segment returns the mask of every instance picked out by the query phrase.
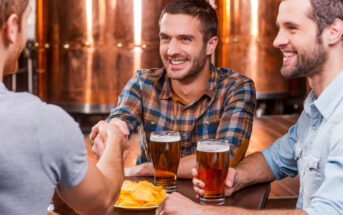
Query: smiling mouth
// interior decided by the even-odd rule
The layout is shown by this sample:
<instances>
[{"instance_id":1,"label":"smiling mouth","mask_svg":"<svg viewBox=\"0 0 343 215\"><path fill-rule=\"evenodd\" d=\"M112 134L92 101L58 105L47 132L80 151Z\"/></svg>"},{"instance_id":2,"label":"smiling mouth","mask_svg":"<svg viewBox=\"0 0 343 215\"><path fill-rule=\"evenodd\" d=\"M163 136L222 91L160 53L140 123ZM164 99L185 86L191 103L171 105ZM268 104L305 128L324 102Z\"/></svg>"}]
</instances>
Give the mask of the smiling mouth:
<instances>
[{"instance_id":1,"label":"smiling mouth","mask_svg":"<svg viewBox=\"0 0 343 215\"><path fill-rule=\"evenodd\" d=\"M282 52L283 54L283 62L287 63L288 62L289 62L297 56L296 52L292 52L284 51Z\"/></svg>"},{"instance_id":2,"label":"smiling mouth","mask_svg":"<svg viewBox=\"0 0 343 215\"><path fill-rule=\"evenodd\" d=\"M170 60L171 64L178 65L182 64L186 62L186 60Z\"/></svg>"}]
</instances>

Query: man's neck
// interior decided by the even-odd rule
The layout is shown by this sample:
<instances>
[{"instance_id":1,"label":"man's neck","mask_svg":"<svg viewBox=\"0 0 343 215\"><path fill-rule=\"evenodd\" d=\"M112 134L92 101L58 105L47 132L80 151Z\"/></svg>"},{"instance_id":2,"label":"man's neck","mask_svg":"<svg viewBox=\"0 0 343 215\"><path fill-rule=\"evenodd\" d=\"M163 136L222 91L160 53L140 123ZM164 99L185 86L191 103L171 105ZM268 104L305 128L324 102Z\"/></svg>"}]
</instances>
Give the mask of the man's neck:
<instances>
[{"instance_id":1,"label":"man's neck","mask_svg":"<svg viewBox=\"0 0 343 215\"><path fill-rule=\"evenodd\" d=\"M341 53L335 53L330 55L332 56L328 56L328 60L327 61L323 67L323 70L318 74L308 78L309 84L316 94L317 98L318 98L325 89L343 70L343 61L341 61L341 56L343 56L343 52Z\"/></svg>"},{"instance_id":2,"label":"man's neck","mask_svg":"<svg viewBox=\"0 0 343 215\"><path fill-rule=\"evenodd\" d=\"M189 104L200 97L203 92L205 91L210 75L210 63L208 59L203 70L199 71L199 73L190 81L185 82L181 82L176 80L171 80L171 86L173 90L174 93L183 101L187 104Z\"/></svg>"}]
</instances>

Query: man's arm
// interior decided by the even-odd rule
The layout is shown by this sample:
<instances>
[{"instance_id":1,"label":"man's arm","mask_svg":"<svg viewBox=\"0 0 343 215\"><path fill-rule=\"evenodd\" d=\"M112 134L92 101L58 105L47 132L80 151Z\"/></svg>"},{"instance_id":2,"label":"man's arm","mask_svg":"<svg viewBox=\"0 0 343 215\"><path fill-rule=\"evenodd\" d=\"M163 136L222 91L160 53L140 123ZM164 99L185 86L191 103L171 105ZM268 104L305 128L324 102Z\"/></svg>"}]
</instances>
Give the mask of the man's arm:
<instances>
[{"instance_id":1,"label":"man's arm","mask_svg":"<svg viewBox=\"0 0 343 215\"><path fill-rule=\"evenodd\" d=\"M287 215L306 215L307 213L302 210L249 210L240 208L232 207L223 207L202 205L198 204L191 200L176 192L175 192L166 197L166 198L160 205L156 212L156 215L196 215L200 214L213 215L237 215L235 214L244 215Z\"/></svg>"},{"instance_id":2,"label":"man's arm","mask_svg":"<svg viewBox=\"0 0 343 215\"><path fill-rule=\"evenodd\" d=\"M248 186L251 185L264 182L269 182L274 180L274 176L273 173L270 168L263 155L261 152L257 152L248 156L236 166L236 175L234 180L233 182L230 178L229 180L233 185L234 191L236 191Z\"/></svg>"},{"instance_id":3,"label":"man's arm","mask_svg":"<svg viewBox=\"0 0 343 215\"><path fill-rule=\"evenodd\" d=\"M223 113L220 117L220 121L217 130L216 139L224 139L228 141L231 145L231 151L230 166L233 167L237 165L239 161L243 158L248 147L249 141L251 135L255 105L255 90L253 82L250 80L245 80L238 84L228 91L223 105L224 109Z\"/></svg>"},{"instance_id":4,"label":"man's arm","mask_svg":"<svg viewBox=\"0 0 343 215\"><path fill-rule=\"evenodd\" d=\"M196 155L194 154L192 155L186 156L180 159L180 161L177 175L178 175L179 178L193 178L191 170L196 167ZM125 176L154 176L154 172L153 165L151 162L147 162L139 165L127 168L125 168Z\"/></svg>"},{"instance_id":5,"label":"man's arm","mask_svg":"<svg viewBox=\"0 0 343 215\"><path fill-rule=\"evenodd\" d=\"M89 214L105 214L112 209L112 205L119 195L121 186L123 179L123 168L122 155L126 145L127 138L122 133L118 127L107 124L107 128L99 131L106 139L106 146L103 155L98 162L96 166L91 162L88 162L88 170L85 177L80 184L72 188L66 188L58 186L58 192L62 199L77 211Z\"/></svg>"}]
</instances>

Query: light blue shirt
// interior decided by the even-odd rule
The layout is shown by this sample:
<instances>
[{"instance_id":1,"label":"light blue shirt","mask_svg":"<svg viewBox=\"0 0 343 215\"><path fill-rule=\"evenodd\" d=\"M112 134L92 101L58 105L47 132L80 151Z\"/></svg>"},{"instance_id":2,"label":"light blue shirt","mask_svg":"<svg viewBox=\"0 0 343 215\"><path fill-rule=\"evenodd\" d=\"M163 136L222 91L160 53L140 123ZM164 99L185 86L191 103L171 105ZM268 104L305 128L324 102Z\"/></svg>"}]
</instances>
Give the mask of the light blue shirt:
<instances>
[{"instance_id":1,"label":"light blue shirt","mask_svg":"<svg viewBox=\"0 0 343 215\"><path fill-rule=\"evenodd\" d=\"M299 118L296 124L291 127L286 135L277 140L274 144L263 151L264 156L276 179L281 179L288 176L293 177L299 174L300 184L299 196L297 208L303 209L310 215L330 215L343 214L343 71L336 78L322 93L318 99L312 90L304 102L304 109Z\"/></svg>"}]
</instances>

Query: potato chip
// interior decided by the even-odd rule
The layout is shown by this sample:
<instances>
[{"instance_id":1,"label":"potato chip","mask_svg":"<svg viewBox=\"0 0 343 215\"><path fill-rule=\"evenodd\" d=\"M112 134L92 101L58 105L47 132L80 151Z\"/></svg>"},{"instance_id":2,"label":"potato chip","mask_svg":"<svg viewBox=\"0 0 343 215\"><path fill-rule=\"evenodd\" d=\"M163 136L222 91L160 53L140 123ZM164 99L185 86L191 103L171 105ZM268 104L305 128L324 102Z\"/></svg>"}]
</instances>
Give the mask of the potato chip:
<instances>
[{"instance_id":1,"label":"potato chip","mask_svg":"<svg viewBox=\"0 0 343 215\"><path fill-rule=\"evenodd\" d=\"M115 205L127 207L140 207L157 206L159 205L161 201L163 201L166 195L166 190L164 189L160 186L156 186L151 183L146 181L142 181L138 182L138 183L127 180L125 180L122 186L120 195Z\"/></svg>"}]
</instances>

